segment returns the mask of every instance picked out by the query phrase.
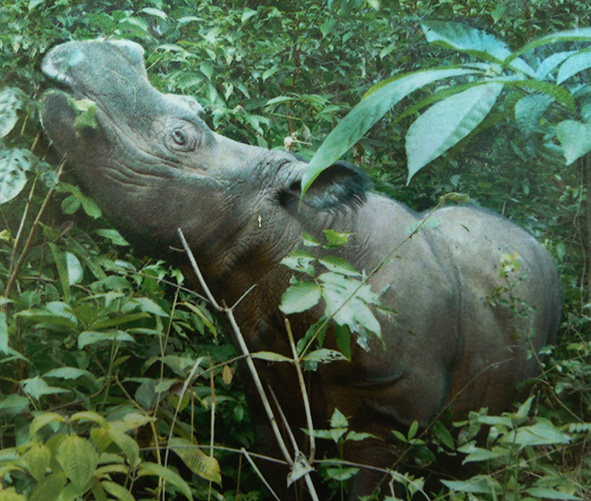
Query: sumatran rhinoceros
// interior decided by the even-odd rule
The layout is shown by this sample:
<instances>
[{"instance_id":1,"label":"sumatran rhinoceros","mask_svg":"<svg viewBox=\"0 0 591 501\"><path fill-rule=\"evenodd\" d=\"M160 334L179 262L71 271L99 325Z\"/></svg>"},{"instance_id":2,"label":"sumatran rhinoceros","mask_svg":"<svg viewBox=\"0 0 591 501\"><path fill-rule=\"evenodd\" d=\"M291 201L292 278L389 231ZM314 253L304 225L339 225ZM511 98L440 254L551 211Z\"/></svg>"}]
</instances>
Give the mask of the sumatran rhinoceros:
<instances>
[{"instance_id":1,"label":"sumatran rhinoceros","mask_svg":"<svg viewBox=\"0 0 591 501\"><path fill-rule=\"evenodd\" d=\"M279 303L294 273L279 261L302 245L303 231L320 238L324 229L353 233L349 244L334 252L371 276L368 283L394 315L378 315L383 341L371 337L367 351L353 342L351 360L320 365L316 371L307 373L309 397L315 428L326 428L335 408L350 418L350 429L373 434L376 438L346 442L345 459L386 469L394 463L391 429L404 429L416 421L425 428L447 408L456 418L486 406L492 414L507 409L515 395L516 385L538 372L536 352L555 338L561 307L559 279L549 254L531 235L503 217L474 207L458 206L438 208L411 238L407 238L426 216L369 189L368 177L354 166L339 162L322 172L300 204L300 181L307 164L286 151L271 151L237 142L212 132L200 117L201 107L190 97L161 93L149 84L140 45L127 41L89 41L60 44L45 57L41 70L61 87L46 93L42 122L55 147L67 157L81 186L95 199L117 229L136 249L186 265L177 230L181 228L210 288L219 301L231 305L256 284L236 307L235 315L251 352L266 351L292 356ZM263 384L272 388L304 451L306 446L305 423L301 394L294 365L257 361ZM378 481L375 472L363 469L349 482L349 499L372 492ZM258 404L253 398L253 418L260 448L272 452L272 434ZM294 335L299 338L324 312L315 309L292 318ZM96 114L85 126L74 103L84 99L96 103ZM503 279L501 271L508 254L520 267ZM325 345L335 346L334 333L328 332ZM374 273L370 274L395 249L394 255ZM524 307L515 315L515 302Z\"/></svg>"}]
</instances>

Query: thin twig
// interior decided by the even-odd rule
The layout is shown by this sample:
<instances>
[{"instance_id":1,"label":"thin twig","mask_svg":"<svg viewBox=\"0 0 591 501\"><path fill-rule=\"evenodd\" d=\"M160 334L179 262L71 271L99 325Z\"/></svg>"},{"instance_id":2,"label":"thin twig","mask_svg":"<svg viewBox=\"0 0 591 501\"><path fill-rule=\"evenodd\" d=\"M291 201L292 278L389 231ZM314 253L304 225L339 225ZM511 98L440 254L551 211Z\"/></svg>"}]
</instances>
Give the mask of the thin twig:
<instances>
[{"instance_id":1,"label":"thin twig","mask_svg":"<svg viewBox=\"0 0 591 501\"><path fill-rule=\"evenodd\" d=\"M315 458L316 447L315 442L314 429L310 405L303 374L296 347L290 323L287 317L285 319L285 325L288 335L298 379L303 400L307 424L310 443L310 448L308 460L311 465Z\"/></svg>"},{"instance_id":2,"label":"thin twig","mask_svg":"<svg viewBox=\"0 0 591 501\"><path fill-rule=\"evenodd\" d=\"M177 232L194 271L206 295L215 309L226 314L233 331L240 350L245 357L245 361L253 379L256 388L268 418L278 446L284 458L292 470L299 462L299 457L293 458L289 452L280 431L273 411L253 361L249 350L233 313L233 307L220 306L207 285L181 229L179 227ZM305 480L311 496L314 500L318 499L309 471L305 473Z\"/></svg>"},{"instance_id":3,"label":"thin twig","mask_svg":"<svg viewBox=\"0 0 591 501\"><path fill-rule=\"evenodd\" d=\"M255 472L266 487L270 493L276 501L281 501L280 499L269 484L258 468L255 463L250 456L250 453L245 450L247 449L242 448L241 451Z\"/></svg>"}]
</instances>

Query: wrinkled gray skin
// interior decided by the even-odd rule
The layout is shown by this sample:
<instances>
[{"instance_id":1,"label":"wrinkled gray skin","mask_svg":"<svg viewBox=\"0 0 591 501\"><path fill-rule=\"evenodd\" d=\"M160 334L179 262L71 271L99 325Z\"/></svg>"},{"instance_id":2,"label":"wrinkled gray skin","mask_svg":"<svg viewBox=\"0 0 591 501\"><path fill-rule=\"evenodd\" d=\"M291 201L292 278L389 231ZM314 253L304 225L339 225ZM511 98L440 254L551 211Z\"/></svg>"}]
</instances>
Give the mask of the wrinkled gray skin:
<instances>
[{"instance_id":1,"label":"wrinkled gray skin","mask_svg":"<svg viewBox=\"0 0 591 501\"><path fill-rule=\"evenodd\" d=\"M324 228L354 232L352 242L339 254L368 273L405 238L423 217L397 202L368 190L366 176L350 165L336 164L319 176L298 212L299 182L306 165L288 153L241 144L212 132L200 118L200 106L189 97L161 94L149 84L143 62L143 49L133 42L119 41L68 42L53 49L43 61L42 70L65 90L46 94L43 124L58 151L65 153L81 186L92 195L120 232L136 247L178 263L185 263L176 232L181 227L217 299L231 305L254 284L258 284L235 311L250 349L290 353L278 303L292 273L278 262L299 245L303 231L319 236ZM544 248L529 234L500 216L471 207L450 207L437 210L424 225L371 280L373 291L382 292L382 302L397 312L394 320L380 316L385 350L375 341L368 353L354 345L352 361L327 364L308 376L315 427L324 429L335 407L351 418L351 428L388 439L392 428L404 428L416 420L425 427L448 405L456 417L485 406L494 414L509 407L518 383L537 374L536 358L526 356L554 339L561 308L560 288L556 270ZM297 434L304 425L302 405L294 369L286 364L262 365L258 366L265 383L272 387ZM504 253L518 253L521 268L511 276L513 296L532 307L528 317L512 316L507 308L489 303L494 289L507 285L498 277ZM395 461L387 441L366 440L347 447L347 459L386 468ZM75 114L65 95L95 101L97 128L74 129ZM350 482L349 499L372 491L379 479L364 470ZM260 448L272 452L273 446L265 417L251 397ZM319 316L317 312L292 318L297 337ZM335 344L329 334L327 344ZM298 437L305 448L304 435Z\"/></svg>"}]
</instances>

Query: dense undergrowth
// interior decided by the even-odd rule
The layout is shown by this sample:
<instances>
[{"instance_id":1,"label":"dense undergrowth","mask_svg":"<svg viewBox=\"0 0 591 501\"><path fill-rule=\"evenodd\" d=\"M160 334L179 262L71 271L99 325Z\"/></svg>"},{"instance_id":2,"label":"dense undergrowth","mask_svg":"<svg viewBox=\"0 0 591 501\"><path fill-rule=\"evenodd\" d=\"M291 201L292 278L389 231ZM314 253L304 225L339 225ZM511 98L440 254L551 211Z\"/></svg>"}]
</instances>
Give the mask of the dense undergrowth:
<instances>
[{"instance_id":1,"label":"dense undergrowth","mask_svg":"<svg viewBox=\"0 0 591 501\"><path fill-rule=\"evenodd\" d=\"M186 288L180 271L134 252L101 215L97 205L81 193L44 136L38 118L39 94L48 86L39 69L44 53L58 42L102 36L132 39L144 45L151 82L162 91L195 95L206 108L208 124L233 139L274 148L288 148L310 159L322 140L374 83L401 72L466 61L465 56L426 43L420 23L430 19L455 19L495 34L515 48L550 32L591 25L588 5L582 1L539 0L535 3L507 0L332 2L96 1L0 0L0 68L0 212L0 501L66 499L269 499L266 489L249 464L253 441L244 395L236 378L237 354L224 340L221 325L203 298ZM539 128L524 136L509 97L498 106L507 108L506 119L485 134L475 135L416 175L408 187L403 135L414 117L396 120L403 106L386 115L347 155L369 172L377 188L420 210L433 206L448 192L465 192L482 205L510 216L537 236L553 254L561 270L565 302L558 344L547 349L543 372L531 388L532 395L503 416L488 416L485 409L451 425L437 424L427 431L411 429L395 433L405 463L422 467L418 472L394 474L406 492L427 500L420 476L429 471L437 453L464 463L471 479L450 477L429 499L472 500L591 499L591 352L588 269L591 211L587 207L588 165L564 165L549 126L554 117L540 117ZM350 435L346 417L336 414L318 435L336 443L334 459ZM319 464L324 481L340 496L341 480L354 473L347 465ZM589 118L587 105L581 100L580 115ZM581 73L581 93L590 75Z\"/></svg>"}]
</instances>

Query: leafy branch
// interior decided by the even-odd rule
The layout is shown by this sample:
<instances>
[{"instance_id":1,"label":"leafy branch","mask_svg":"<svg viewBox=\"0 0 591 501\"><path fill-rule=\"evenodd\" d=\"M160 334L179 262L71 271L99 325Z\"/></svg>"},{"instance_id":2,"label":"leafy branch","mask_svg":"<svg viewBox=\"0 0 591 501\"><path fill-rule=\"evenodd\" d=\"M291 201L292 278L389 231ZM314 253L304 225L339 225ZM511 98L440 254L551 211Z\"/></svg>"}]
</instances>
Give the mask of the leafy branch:
<instances>
[{"instance_id":1,"label":"leafy branch","mask_svg":"<svg viewBox=\"0 0 591 501\"><path fill-rule=\"evenodd\" d=\"M589 85L573 83L574 77L591 67L590 49L586 47L564 52L555 52L541 60L535 69L521 57L546 45L572 42L591 43L591 28L564 31L535 40L512 53L505 43L493 36L460 23L432 21L422 23L427 41L479 60L453 67L447 66L398 75L374 85L351 111L330 133L311 160L302 181L302 198L318 175L354 146L378 120L403 99L412 93L440 80L451 79L450 84L433 89L429 96L409 110L416 111L429 104L435 103L413 122L406 134L406 150L408 162L408 181L425 166L446 152L460 141L476 131L499 100L505 87L518 88L524 95L515 105L515 113L521 108L521 117L534 122L554 101L573 117L556 124L555 131L567 164L571 163L591 151L591 123L576 118L576 103L587 99ZM536 98L536 108L527 99ZM540 102L538 96L548 96ZM524 117L524 109L530 112Z\"/></svg>"}]
</instances>

